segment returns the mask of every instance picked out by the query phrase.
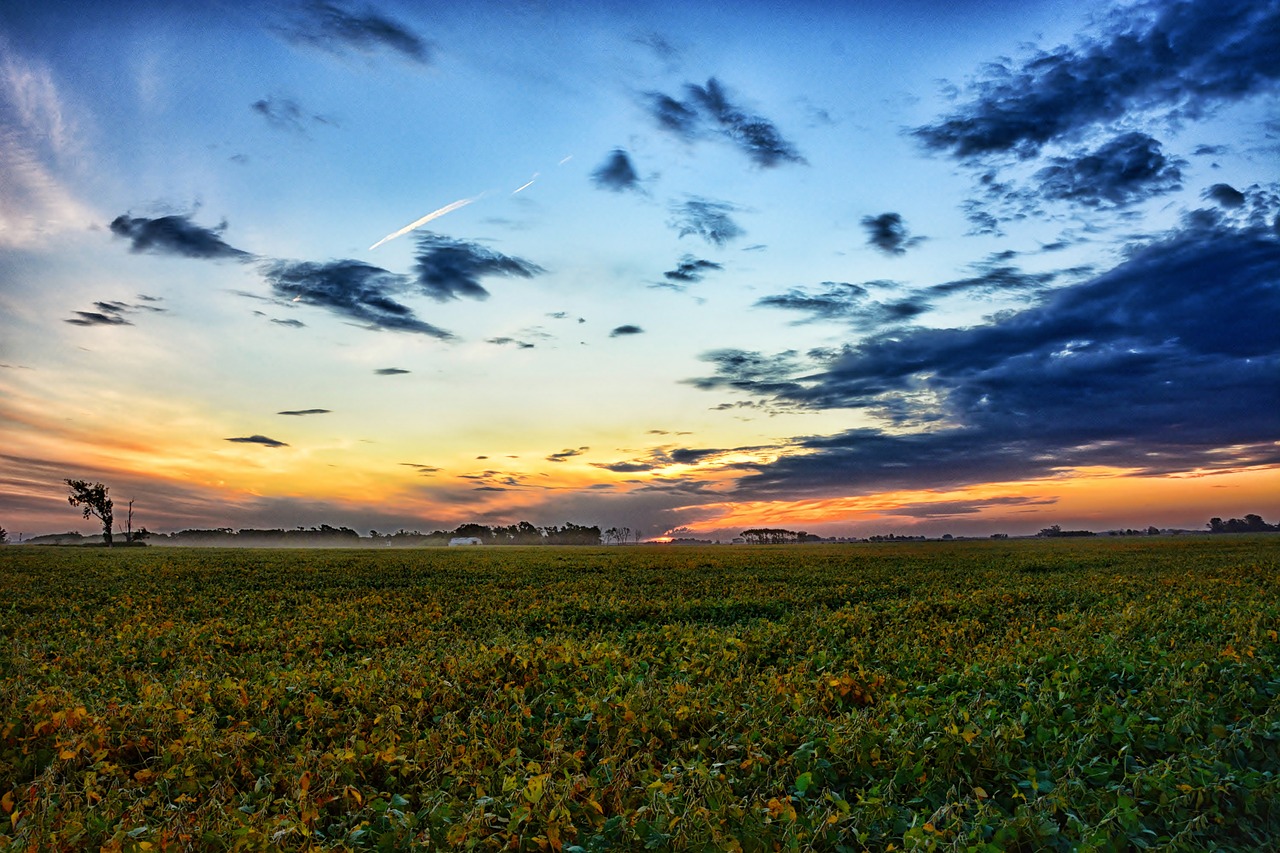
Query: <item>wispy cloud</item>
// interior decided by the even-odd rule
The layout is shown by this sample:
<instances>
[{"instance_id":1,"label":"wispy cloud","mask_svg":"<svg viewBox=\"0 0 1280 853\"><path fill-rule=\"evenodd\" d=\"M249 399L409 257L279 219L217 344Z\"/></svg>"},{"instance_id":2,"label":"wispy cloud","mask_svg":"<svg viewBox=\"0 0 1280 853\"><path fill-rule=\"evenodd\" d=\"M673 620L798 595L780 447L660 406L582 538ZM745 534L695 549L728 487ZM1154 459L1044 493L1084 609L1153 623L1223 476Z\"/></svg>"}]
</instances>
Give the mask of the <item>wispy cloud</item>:
<instances>
[{"instance_id":1,"label":"wispy cloud","mask_svg":"<svg viewBox=\"0 0 1280 853\"><path fill-rule=\"evenodd\" d=\"M68 323L83 326L106 325L134 325L131 321L126 319L125 315L143 311L154 313L164 313L166 309L150 304L131 304L118 301L96 301L93 305L96 311L75 311L76 317L64 321ZM149 297L145 299L150 302L159 301L155 298Z\"/></svg>"},{"instance_id":2,"label":"wispy cloud","mask_svg":"<svg viewBox=\"0 0 1280 853\"><path fill-rule=\"evenodd\" d=\"M695 235L701 237L711 245L722 246L743 235L744 231L730 216L740 209L731 203L712 200L695 196L678 203L673 203L670 208L672 216L668 224L677 230L679 236Z\"/></svg>"},{"instance_id":3,"label":"wispy cloud","mask_svg":"<svg viewBox=\"0 0 1280 853\"><path fill-rule=\"evenodd\" d=\"M580 456L589 451L590 447L585 446L577 448L568 448L556 453L549 454L546 458L547 461L554 462L562 462L573 457Z\"/></svg>"},{"instance_id":4,"label":"wispy cloud","mask_svg":"<svg viewBox=\"0 0 1280 853\"><path fill-rule=\"evenodd\" d=\"M500 346L515 346L520 349L531 349L536 347L534 343L521 340L507 336L497 337L486 339L486 342L492 344Z\"/></svg>"},{"instance_id":5,"label":"wispy cloud","mask_svg":"<svg viewBox=\"0 0 1280 853\"><path fill-rule=\"evenodd\" d=\"M97 217L61 175L63 167L76 169L88 162L72 110L68 108L48 67L25 57L0 33L0 189L0 248L28 248L70 230L87 228Z\"/></svg>"},{"instance_id":6,"label":"wispy cloud","mask_svg":"<svg viewBox=\"0 0 1280 853\"><path fill-rule=\"evenodd\" d=\"M304 416L331 413L331 410L320 408L310 408L312 409L292 410L281 411L276 414L287 416Z\"/></svg>"},{"instance_id":7,"label":"wispy cloud","mask_svg":"<svg viewBox=\"0 0 1280 853\"><path fill-rule=\"evenodd\" d=\"M708 272L723 270L722 264L708 260L699 258L689 254L684 254L678 263L675 269L664 271L663 276L667 285L681 290L686 285L702 281Z\"/></svg>"},{"instance_id":8,"label":"wispy cloud","mask_svg":"<svg viewBox=\"0 0 1280 853\"><path fill-rule=\"evenodd\" d=\"M274 129L306 137L308 127L315 125L334 125L333 119L317 114L308 114L294 98L282 96L270 96L251 103L250 108L255 114L259 115Z\"/></svg>"},{"instance_id":9,"label":"wispy cloud","mask_svg":"<svg viewBox=\"0 0 1280 853\"><path fill-rule=\"evenodd\" d=\"M817 288L793 288L784 293L763 297L756 302L755 306L779 309L809 314L802 322L818 320L843 322L861 330L876 330L888 326L907 323L930 310L933 304L922 294L913 294L896 299L882 300L872 299L867 285L840 282L824 282ZM868 285L884 285L880 282L872 282Z\"/></svg>"},{"instance_id":10,"label":"wispy cloud","mask_svg":"<svg viewBox=\"0 0 1280 853\"><path fill-rule=\"evenodd\" d=\"M510 277L531 278L544 272L538 265L517 257L504 255L474 242L452 238L429 232L418 237L414 281L421 292L440 302L456 299L460 296L481 300L487 299L490 293L478 282L485 277Z\"/></svg>"},{"instance_id":11,"label":"wispy cloud","mask_svg":"<svg viewBox=\"0 0 1280 853\"><path fill-rule=\"evenodd\" d=\"M714 136L728 140L749 157L759 167L770 168L786 163L802 164L806 161L770 120L747 112L732 102L727 91L717 79L712 76L705 85L685 84L687 100L682 101L660 92L651 92L646 95L646 106L659 127L687 141L691 141L704 136Z\"/></svg>"},{"instance_id":12,"label":"wispy cloud","mask_svg":"<svg viewBox=\"0 0 1280 853\"><path fill-rule=\"evenodd\" d=\"M130 321L116 313L75 311L76 317L64 320L64 322L76 325L84 326L107 325L133 325Z\"/></svg>"},{"instance_id":13,"label":"wispy cloud","mask_svg":"<svg viewBox=\"0 0 1280 853\"><path fill-rule=\"evenodd\" d=\"M375 369L374 372L377 375L387 376L408 374L408 373L412 372L406 369L397 368L391 367L393 368L383 368Z\"/></svg>"},{"instance_id":14,"label":"wispy cloud","mask_svg":"<svg viewBox=\"0 0 1280 853\"><path fill-rule=\"evenodd\" d=\"M616 327L611 330L609 337L613 338L616 337L637 335L645 332L641 327L631 324L625 324Z\"/></svg>"},{"instance_id":15,"label":"wispy cloud","mask_svg":"<svg viewBox=\"0 0 1280 853\"><path fill-rule=\"evenodd\" d=\"M229 442L258 444L264 446L274 448L290 446L286 443L263 435L256 434L251 436L227 438L225 440Z\"/></svg>"},{"instance_id":16,"label":"wispy cloud","mask_svg":"<svg viewBox=\"0 0 1280 853\"><path fill-rule=\"evenodd\" d=\"M303 7L299 16L284 33L293 42L310 45L335 54L342 54L353 50L368 55L385 50L417 64L428 64L431 60L431 44L406 26L367 7L363 13L353 13L337 3L314 2Z\"/></svg>"},{"instance_id":17,"label":"wispy cloud","mask_svg":"<svg viewBox=\"0 0 1280 853\"><path fill-rule=\"evenodd\" d=\"M263 263L261 269L264 278L276 296L305 304L320 306L367 324L369 328L418 333L444 340L453 339L452 333L419 319L411 308L396 301L391 296L410 288L407 277L356 260L341 260L324 263L276 260Z\"/></svg>"},{"instance_id":18,"label":"wispy cloud","mask_svg":"<svg viewBox=\"0 0 1280 853\"><path fill-rule=\"evenodd\" d=\"M111 232L130 241L130 251L138 253L166 254L199 259L230 259L249 262L255 258L252 254L228 245L219 235L228 228L225 221L214 230L194 224L188 215L169 215L151 219L143 217L131 217L126 214L119 216L110 223Z\"/></svg>"}]
</instances>

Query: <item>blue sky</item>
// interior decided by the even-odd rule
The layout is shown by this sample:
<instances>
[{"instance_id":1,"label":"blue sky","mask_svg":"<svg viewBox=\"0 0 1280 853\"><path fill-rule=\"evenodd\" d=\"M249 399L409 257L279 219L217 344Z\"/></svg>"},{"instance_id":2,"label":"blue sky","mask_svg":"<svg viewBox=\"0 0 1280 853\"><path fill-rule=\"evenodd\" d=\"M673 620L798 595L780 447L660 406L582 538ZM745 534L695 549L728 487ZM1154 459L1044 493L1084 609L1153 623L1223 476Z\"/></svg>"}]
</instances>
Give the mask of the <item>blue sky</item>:
<instances>
[{"instance_id":1,"label":"blue sky","mask_svg":"<svg viewBox=\"0 0 1280 853\"><path fill-rule=\"evenodd\" d=\"M1280 514L1278 207L1280 4L1273 2L788 4L449 4L52 4L0 11L0 428L5 432L0 526L41 532L73 526L60 479L93 478L136 500L148 527L335 525L426 530L471 521L583 522L719 536L762 523L833 533L1029 531L1050 524L1199 526L1209 515Z\"/></svg>"}]
</instances>

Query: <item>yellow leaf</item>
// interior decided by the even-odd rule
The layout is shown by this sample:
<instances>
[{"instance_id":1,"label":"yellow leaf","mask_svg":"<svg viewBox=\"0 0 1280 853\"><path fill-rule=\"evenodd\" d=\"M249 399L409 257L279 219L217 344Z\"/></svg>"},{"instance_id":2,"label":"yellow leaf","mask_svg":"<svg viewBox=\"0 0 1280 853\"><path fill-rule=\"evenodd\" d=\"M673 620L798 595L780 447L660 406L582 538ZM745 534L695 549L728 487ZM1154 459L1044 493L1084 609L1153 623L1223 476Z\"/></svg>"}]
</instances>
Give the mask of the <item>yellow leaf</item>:
<instances>
[{"instance_id":1,"label":"yellow leaf","mask_svg":"<svg viewBox=\"0 0 1280 853\"><path fill-rule=\"evenodd\" d=\"M540 801L544 794L545 784L549 774L542 774L531 777L528 781L523 794L526 800L532 803L536 803Z\"/></svg>"},{"instance_id":2,"label":"yellow leaf","mask_svg":"<svg viewBox=\"0 0 1280 853\"><path fill-rule=\"evenodd\" d=\"M981 800L990 797L983 787L974 787L973 792L974 796Z\"/></svg>"},{"instance_id":3,"label":"yellow leaf","mask_svg":"<svg viewBox=\"0 0 1280 853\"><path fill-rule=\"evenodd\" d=\"M0 809L1 807L6 815L12 813L14 806L14 800L12 790L0 797Z\"/></svg>"}]
</instances>

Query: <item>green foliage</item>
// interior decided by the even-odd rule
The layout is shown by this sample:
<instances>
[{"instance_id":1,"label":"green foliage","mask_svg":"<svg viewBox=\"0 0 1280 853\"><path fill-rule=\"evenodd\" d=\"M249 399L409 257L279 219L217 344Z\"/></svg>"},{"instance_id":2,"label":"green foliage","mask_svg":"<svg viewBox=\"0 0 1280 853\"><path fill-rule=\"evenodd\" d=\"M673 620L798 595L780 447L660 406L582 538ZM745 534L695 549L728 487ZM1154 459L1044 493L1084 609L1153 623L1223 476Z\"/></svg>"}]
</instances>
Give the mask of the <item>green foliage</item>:
<instances>
[{"instance_id":1,"label":"green foliage","mask_svg":"<svg viewBox=\"0 0 1280 853\"><path fill-rule=\"evenodd\" d=\"M555 548L281 551L190 549L3 549L0 560L0 845L39 850L480 849L595 851L618 849L1027 850L1265 850L1280 833L1280 606L1276 536L1008 541L753 548Z\"/></svg>"}]
</instances>

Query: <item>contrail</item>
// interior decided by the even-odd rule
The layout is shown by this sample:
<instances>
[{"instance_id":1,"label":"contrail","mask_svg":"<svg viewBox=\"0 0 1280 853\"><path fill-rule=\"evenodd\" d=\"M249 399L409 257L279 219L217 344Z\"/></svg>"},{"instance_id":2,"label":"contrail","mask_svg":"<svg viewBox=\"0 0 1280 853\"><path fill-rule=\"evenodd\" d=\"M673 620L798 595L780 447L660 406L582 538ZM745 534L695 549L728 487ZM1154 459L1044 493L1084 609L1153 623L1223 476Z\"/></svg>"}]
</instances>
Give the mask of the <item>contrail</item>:
<instances>
[{"instance_id":1,"label":"contrail","mask_svg":"<svg viewBox=\"0 0 1280 853\"><path fill-rule=\"evenodd\" d=\"M436 210L424 216L410 224L376 242L370 247L370 251L419 227L435 219L474 202L482 196L458 200Z\"/></svg>"},{"instance_id":2,"label":"contrail","mask_svg":"<svg viewBox=\"0 0 1280 853\"><path fill-rule=\"evenodd\" d=\"M537 179L540 173L535 172L529 181L524 184L513 191L510 195L514 195L531 186Z\"/></svg>"}]
</instances>

